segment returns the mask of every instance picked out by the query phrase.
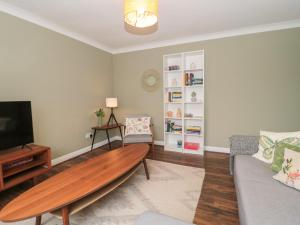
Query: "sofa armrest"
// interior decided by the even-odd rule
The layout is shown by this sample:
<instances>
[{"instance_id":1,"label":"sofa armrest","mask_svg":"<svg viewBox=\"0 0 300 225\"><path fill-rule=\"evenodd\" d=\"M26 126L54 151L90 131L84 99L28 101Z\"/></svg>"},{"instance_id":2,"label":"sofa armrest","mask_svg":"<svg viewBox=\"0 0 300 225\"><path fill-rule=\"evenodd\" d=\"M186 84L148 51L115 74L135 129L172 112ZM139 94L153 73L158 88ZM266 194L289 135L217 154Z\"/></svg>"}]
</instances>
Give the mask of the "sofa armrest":
<instances>
[{"instance_id":1,"label":"sofa armrest","mask_svg":"<svg viewBox=\"0 0 300 225\"><path fill-rule=\"evenodd\" d=\"M233 166L234 160L234 156L237 155L251 155L257 152L258 150L259 140L259 136L254 136L238 135L234 135L229 138L230 142L230 169L230 174L233 175L233 170L234 164Z\"/></svg>"},{"instance_id":2,"label":"sofa armrest","mask_svg":"<svg viewBox=\"0 0 300 225\"><path fill-rule=\"evenodd\" d=\"M231 137L230 138L230 155L233 156L237 154L251 155L257 152L258 150L259 140L259 136L251 136L239 135L235 135Z\"/></svg>"}]
</instances>

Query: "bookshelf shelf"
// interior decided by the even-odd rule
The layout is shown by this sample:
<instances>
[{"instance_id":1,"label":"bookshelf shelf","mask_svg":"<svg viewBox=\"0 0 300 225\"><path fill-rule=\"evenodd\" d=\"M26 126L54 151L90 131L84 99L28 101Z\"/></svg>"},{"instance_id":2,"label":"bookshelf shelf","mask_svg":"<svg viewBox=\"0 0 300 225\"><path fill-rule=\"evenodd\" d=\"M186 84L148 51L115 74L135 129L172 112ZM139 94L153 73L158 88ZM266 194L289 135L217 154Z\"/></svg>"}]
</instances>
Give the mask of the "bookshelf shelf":
<instances>
[{"instance_id":1,"label":"bookshelf shelf","mask_svg":"<svg viewBox=\"0 0 300 225\"><path fill-rule=\"evenodd\" d=\"M166 70L163 72L168 73L178 73L183 71L181 70Z\"/></svg>"},{"instance_id":2,"label":"bookshelf shelf","mask_svg":"<svg viewBox=\"0 0 300 225\"><path fill-rule=\"evenodd\" d=\"M165 150L173 151L178 152L182 152L183 150L183 148L176 147L178 146L176 145L166 145L165 148Z\"/></svg>"},{"instance_id":3,"label":"bookshelf shelf","mask_svg":"<svg viewBox=\"0 0 300 225\"><path fill-rule=\"evenodd\" d=\"M182 102L165 102L165 104L182 104Z\"/></svg>"},{"instance_id":4,"label":"bookshelf shelf","mask_svg":"<svg viewBox=\"0 0 300 225\"><path fill-rule=\"evenodd\" d=\"M197 69L187 69L183 70L186 72L190 72L203 71L203 69L199 68L200 69L195 68Z\"/></svg>"},{"instance_id":5,"label":"bookshelf shelf","mask_svg":"<svg viewBox=\"0 0 300 225\"><path fill-rule=\"evenodd\" d=\"M202 120L205 118L203 117L186 117L183 119L188 120Z\"/></svg>"},{"instance_id":6,"label":"bookshelf shelf","mask_svg":"<svg viewBox=\"0 0 300 225\"><path fill-rule=\"evenodd\" d=\"M182 135L182 133L169 132L165 132L165 134L174 135Z\"/></svg>"},{"instance_id":7,"label":"bookshelf shelf","mask_svg":"<svg viewBox=\"0 0 300 225\"><path fill-rule=\"evenodd\" d=\"M165 131L164 136L165 148L166 150L192 154L204 154L204 121L205 123L204 114L204 51L200 50L201 51L185 52L168 55L164 55L163 60L164 82L164 125ZM173 127L175 127L177 132L172 132Z\"/></svg>"},{"instance_id":8,"label":"bookshelf shelf","mask_svg":"<svg viewBox=\"0 0 300 225\"><path fill-rule=\"evenodd\" d=\"M197 84L199 85L186 85L183 87L188 88L193 88L202 87L205 85L201 84Z\"/></svg>"},{"instance_id":9,"label":"bookshelf shelf","mask_svg":"<svg viewBox=\"0 0 300 225\"><path fill-rule=\"evenodd\" d=\"M184 102L184 104L204 104L204 103L199 101L197 102Z\"/></svg>"},{"instance_id":10,"label":"bookshelf shelf","mask_svg":"<svg viewBox=\"0 0 300 225\"><path fill-rule=\"evenodd\" d=\"M196 134L188 134L186 133L183 135L188 136L200 137L204 137L202 135Z\"/></svg>"},{"instance_id":11,"label":"bookshelf shelf","mask_svg":"<svg viewBox=\"0 0 300 225\"><path fill-rule=\"evenodd\" d=\"M171 86L167 87L164 88L168 89L181 89L183 87L177 86Z\"/></svg>"},{"instance_id":12,"label":"bookshelf shelf","mask_svg":"<svg viewBox=\"0 0 300 225\"><path fill-rule=\"evenodd\" d=\"M165 119L176 120L182 120L182 118L174 117L165 117Z\"/></svg>"}]
</instances>

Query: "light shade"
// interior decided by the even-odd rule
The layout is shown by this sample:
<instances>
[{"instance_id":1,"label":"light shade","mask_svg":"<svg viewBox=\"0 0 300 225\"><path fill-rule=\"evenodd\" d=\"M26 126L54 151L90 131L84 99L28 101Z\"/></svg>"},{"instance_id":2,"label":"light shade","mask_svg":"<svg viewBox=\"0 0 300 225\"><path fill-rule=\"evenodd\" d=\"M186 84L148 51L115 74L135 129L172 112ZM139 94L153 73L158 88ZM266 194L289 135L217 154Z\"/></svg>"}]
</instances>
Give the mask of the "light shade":
<instances>
[{"instance_id":1,"label":"light shade","mask_svg":"<svg viewBox=\"0 0 300 225\"><path fill-rule=\"evenodd\" d=\"M152 26L156 24L158 20L158 0L124 0L124 19L126 23L132 26L142 28L148 27Z\"/></svg>"},{"instance_id":2,"label":"light shade","mask_svg":"<svg viewBox=\"0 0 300 225\"><path fill-rule=\"evenodd\" d=\"M118 107L118 102L117 98L106 98L106 107L113 108Z\"/></svg>"}]
</instances>

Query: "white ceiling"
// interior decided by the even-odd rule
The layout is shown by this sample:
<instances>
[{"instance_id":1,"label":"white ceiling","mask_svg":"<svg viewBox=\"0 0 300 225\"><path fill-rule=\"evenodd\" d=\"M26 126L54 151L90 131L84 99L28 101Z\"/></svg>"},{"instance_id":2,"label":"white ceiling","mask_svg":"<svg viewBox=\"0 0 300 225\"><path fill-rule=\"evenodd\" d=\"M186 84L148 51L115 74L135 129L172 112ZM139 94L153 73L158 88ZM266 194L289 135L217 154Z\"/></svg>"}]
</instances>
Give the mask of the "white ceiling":
<instances>
[{"instance_id":1,"label":"white ceiling","mask_svg":"<svg viewBox=\"0 0 300 225\"><path fill-rule=\"evenodd\" d=\"M194 41L219 37L228 36L294 27L300 27L300 0L228 0L224 1L216 0L159 0L159 28L155 33L148 35L136 35L126 32L124 28L123 17L123 0L0 0L0 10L4 11L69 36L110 52L114 53L140 49Z\"/></svg>"}]
</instances>

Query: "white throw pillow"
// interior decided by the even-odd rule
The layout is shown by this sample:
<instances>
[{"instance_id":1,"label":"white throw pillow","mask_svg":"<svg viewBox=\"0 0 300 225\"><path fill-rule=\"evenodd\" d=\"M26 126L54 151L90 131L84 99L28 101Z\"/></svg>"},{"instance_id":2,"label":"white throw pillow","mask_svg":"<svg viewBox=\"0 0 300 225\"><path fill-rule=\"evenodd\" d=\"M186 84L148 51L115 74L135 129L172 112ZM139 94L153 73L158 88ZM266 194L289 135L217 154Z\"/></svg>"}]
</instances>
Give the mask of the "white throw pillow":
<instances>
[{"instance_id":1,"label":"white throw pillow","mask_svg":"<svg viewBox=\"0 0 300 225\"><path fill-rule=\"evenodd\" d=\"M274 154L275 148L278 143L282 141L288 140L290 138L300 138L300 131L296 132L286 132L280 133L276 132L260 131L259 149L258 152L252 156L264 162L271 164L273 161Z\"/></svg>"},{"instance_id":2,"label":"white throw pillow","mask_svg":"<svg viewBox=\"0 0 300 225\"><path fill-rule=\"evenodd\" d=\"M274 175L273 178L287 185L296 189L300 190L300 149L299 147L297 151L286 148L285 147L284 156L284 162L281 169L278 174Z\"/></svg>"},{"instance_id":3,"label":"white throw pillow","mask_svg":"<svg viewBox=\"0 0 300 225\"><path fill-rule=\"evenodd\" d=\"M125 126L126 126L125 132L125 136L129 135L146 134L152 134L150 129L150 125L151 117L142 117L138 118L126 118Z\"/></svg>"}]
</instances>

